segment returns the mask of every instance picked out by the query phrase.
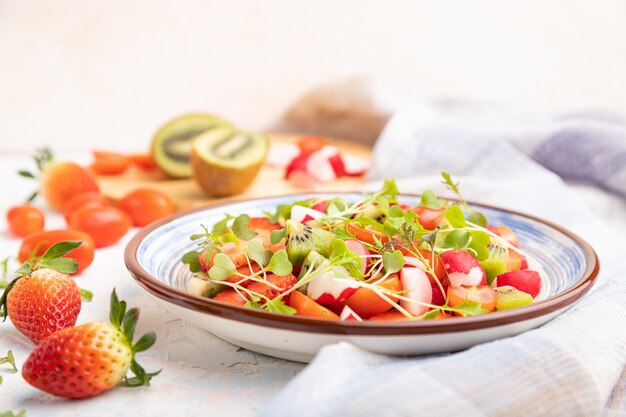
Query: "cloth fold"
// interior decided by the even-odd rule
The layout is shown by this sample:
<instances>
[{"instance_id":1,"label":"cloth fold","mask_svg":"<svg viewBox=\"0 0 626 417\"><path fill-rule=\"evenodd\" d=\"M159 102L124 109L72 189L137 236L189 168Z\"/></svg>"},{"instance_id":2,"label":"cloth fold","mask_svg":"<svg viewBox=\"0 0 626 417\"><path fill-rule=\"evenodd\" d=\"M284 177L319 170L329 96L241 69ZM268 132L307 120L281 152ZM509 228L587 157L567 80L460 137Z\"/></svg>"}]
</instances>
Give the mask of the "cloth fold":
<instances>
[{"instance_id":1,"label":"cloth fold","mask_svg":"<svg viewBox=\"0 0 626 417\"><path fill-rule=\"evenodd\" d=\"M601 259L601 270L595 289L566 312L542 327L517 336L480 345L462 352L431 357L395 358L372 354L345 343L325 347L312 363L265 408L264 416L481 416L626 416L626 394L623 387L626 362L626 262L623 257L626 240L594 215L558 176L524 154L516 142L510 143L497 134L492 135L481 128L475 128L432 112L416 112L416 108L408 108L393 116L376 145L369 179L400 178L399 189L405 192L420 192L429 187L444 196L446 192L440 182L439 173L445 169L461 182L461 189L466 199L499 205L541 216L564 226L585 238L594 246Z\"/></svg>"}]
</instances>

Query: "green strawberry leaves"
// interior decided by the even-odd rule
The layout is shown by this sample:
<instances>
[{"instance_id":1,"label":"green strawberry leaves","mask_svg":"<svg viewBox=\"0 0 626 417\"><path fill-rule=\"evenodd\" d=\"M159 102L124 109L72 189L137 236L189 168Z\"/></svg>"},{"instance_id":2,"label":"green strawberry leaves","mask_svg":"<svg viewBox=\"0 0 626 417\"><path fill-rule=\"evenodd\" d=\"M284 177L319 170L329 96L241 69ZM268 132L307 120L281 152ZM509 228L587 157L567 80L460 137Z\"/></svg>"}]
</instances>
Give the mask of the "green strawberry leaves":
<instances>
[{"instance_id":1,"label":"green strawberry leaves","mask_svg":"<svg viewBox=\"0 0 626 417\"><path fill-rule=\"evenodd\" d=\"M141 336L137 342L133 344L134 334L139 317L139 308L133 308L126 310L127 305L125 301L120 301L114 288L110 300L110 320L112 325L123 332L127 344L131 347L133 354L130 369L134 376L132 377L125 377L125 381L126 385L131 387L149 385L151 378L159 374L161 371L150 373L145 371L143 367L136 361L134 354L145 351L152 347L156 341L156 334L153 332L149 332Z\"/></svg>"}]
</instances>

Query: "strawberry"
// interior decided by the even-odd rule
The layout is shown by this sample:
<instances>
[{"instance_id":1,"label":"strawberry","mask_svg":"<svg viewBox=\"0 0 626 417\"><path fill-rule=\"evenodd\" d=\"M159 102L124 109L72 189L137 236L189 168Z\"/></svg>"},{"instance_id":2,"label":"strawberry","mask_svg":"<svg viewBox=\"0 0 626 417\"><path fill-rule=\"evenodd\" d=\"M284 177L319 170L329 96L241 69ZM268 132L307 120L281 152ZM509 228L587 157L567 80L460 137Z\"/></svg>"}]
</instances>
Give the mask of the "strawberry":
<instances>
[{"instance_id":1,"label":"strawberry","mask_svg":"<svg viewBox=\"0 0 626 417\"><path fill-rule=\"evenodd\" d=\"M150 348L156 340L155 332L149 332L143 336L133 345L134 331L139 315L139 310L134 308L126 311L126 303L119 300L114 289L111 298L110 323L102 322L94 322L61 330L41 342L30 354L23 366L22 375L27 382L37 388L53 395L69 398L87 398L97 395L114 387L124 380L128 386L149 385L150 379L159 372L148 373L135 361L135 354ZM130 378L126 376L129 369L136 375Z\"/></svg>"},{"instance_id":2,"label":"strawberry","mask_svg":"<svg viewBox=\"0 0 626 417\"><path fill-rule=\"evenodd\" d=\"M16 329L22 333L35 343L39 342L57 331L74 325L81 309L81 291L74 281L66 273L74 273L79 267L74 259L60 257L79 246L82 242L61 242L52 246L39 258L33 259L23 264L17 272L18 277L9 284L0 299L0 315L5 319L9 316Z\"/></svg>"},{"instance_id":3,"label":"strawberry","mask_svg":"<svg viewBox=\"0 0 626 417\"><path fill-rule=\"evenodd\" d=\"M35 155L35 161L39 170L41 175L40 182L40 193L49 205L56 210L62 210L67 202L73 197L86 192L99 192L99 188L93 175L86 169L72 162L54 162L51 152L44 148ZM36 178L36 175L27 171L19 171L20 175L31 178ZM34 192L29 199L29 202L37 196L38 192Z\"/></svg>"}]
</instances>

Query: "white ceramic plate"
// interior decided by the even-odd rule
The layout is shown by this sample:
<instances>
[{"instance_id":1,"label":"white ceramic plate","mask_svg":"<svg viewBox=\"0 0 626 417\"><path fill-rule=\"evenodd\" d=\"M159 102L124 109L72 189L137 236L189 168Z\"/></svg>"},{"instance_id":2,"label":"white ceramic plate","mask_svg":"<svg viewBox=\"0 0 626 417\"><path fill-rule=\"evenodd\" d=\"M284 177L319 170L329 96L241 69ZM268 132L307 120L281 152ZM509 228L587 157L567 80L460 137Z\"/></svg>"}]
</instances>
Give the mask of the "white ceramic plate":
<instances>
[{"instance_id":1,"label":"white ceramic plate","mask_svg":"<svg viewBox=\"0 0 626 417\"><path fill-rule=\"evenodd\" d=\"M540 263L544 273L543 289L536 302L525 307L478 316L437 320L391 322L377 322L335 321L284 315L225 304L189 294L185 290L192 274L180 260L182 255L196 246L188 237L199 231L201 223L209 226L223 218L224 213L235 215L243 213L258 217L265 211L273 211L277 205L313 197L339 196L347 200L356 200L361 194L305 194L250 200L182 212L143 228L129 243L125 252L126 265L137 282L164 307L182 319L209 331L221 338L241 347L268 355L308 363L323 345L345 341L373 352L394 355L412 355L461 350L477 344L521 333L545 323L564 311L586 293L592 286L599 270L599 265L595 251L583 240L565 229L540 219L511 211L475 204L488 218L492 224L505 225L513 229L518 237L521 247ZM414 205L420 201L418 196L404 195L398 197L399 202Z\"/></svg>"}]
</instances>

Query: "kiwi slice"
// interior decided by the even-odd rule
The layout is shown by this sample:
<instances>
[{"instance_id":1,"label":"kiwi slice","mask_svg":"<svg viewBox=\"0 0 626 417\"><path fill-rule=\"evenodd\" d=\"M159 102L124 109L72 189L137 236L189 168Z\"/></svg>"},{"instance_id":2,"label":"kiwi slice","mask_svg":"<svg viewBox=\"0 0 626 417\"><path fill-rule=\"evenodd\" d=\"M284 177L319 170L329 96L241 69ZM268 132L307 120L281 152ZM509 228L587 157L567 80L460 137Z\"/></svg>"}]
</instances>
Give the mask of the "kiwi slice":
<instances>
[{"instance_id":1,"label":"kiwi slice","mask_svg":"<svg viewBox=\"0 0 626 417\"><path fill-rule=\"evenodd\" d=\"M286 225L287 238L286 247L287 254L290 261L293 265L302 265L304 259L308 256L311 251L315 251L320 255L324 257L329 256L331 249L331 245L335 237L333 233L320 229L311 227L309 224L304 224L291 220L287 220Z\"/></svg>"},{"instance_id":2,"label":"kiwi slice","mask_svg":"<svg viewBox=\"0 0 626 417\"><path fill-rule=\"evenodd\" d=\"M490 244L488 247L490 253L488 258L485 260L480 262L485 272L487 279L488 285L499 275L506 271L506 265L508 257L508 250L505 248L498 245Z\"/></svg>"},{"instance_id":3,"label":"kiwi slice","mask_svg":"<svg viewBox=\"0 0 626 417\"><path fill-rule=\"evenodd\" d=\"M373 205L371 205L364 210L362 214L363 217L371 218L379 223L384 223L387 218L387 215L380 210L377 206Z\"/></svg>"},{"instance_id":4,"label":"kiwi slice","mask_svg":"<svg viewBox=\"0 0 626 417\"><path fill-rule=\"evenodd\" d=\"M208 114L188 114L176 118L168 122L157 131L152 142L152 157L154 162L164 173L173 178L187 178L191 176L192 172L190 161L191 145L193 139L202 133L218 127L231 126L230 123L216 116Z\"/></svg>"},{"instance_id":5,"label":"kiwi slice","mask_svg":"<svg viewBox=\"0 0 626 417\"><path fill-rule=\"evenodd\" d=\"M495 289L497 293L496 310L504 310L516 308L524 306L533 303L533 297L529 294L521 291L511 286L503 286Z\"/></svg>"},{"instance_id":6,"label":"kiwi slice","mask_svg":"<svg viewBox=\"0 0 626 417\"><path fill-rule=\"evenodd\" d=\"M192 172L194 178L205 192L211 196L227 196L239 193L246 189L255 178L265 159L269 145L268 139L262 134L241 131L226 127L213 129L198 136L193 140L191 154Z\"/></svg>"},{"instance_id":7,"label":"kiwi slice","mask_svg":"<svg viewBox=\"0 0 626 417\"><path fill-rule=\"evenodd\" d=\"M212 298L225 288L225 285L219 284L208 280L208 275L199 273L191 277L190 281L188 282L187 291L192 294L195 295L208 298Z\"/></svg>"},{"instance_id":8,"label":"kiwi slice","mask_svg":"<svg viewBox=\"0 0 626 417\"><path fill-rule=\"evenodd\" d=\"M329 261L323 256L316 251L315 250L311 250L304 259L299 277L298 278L300 279L307 273L311 270L315 270Z\"/></svg>"}]
</instances>

